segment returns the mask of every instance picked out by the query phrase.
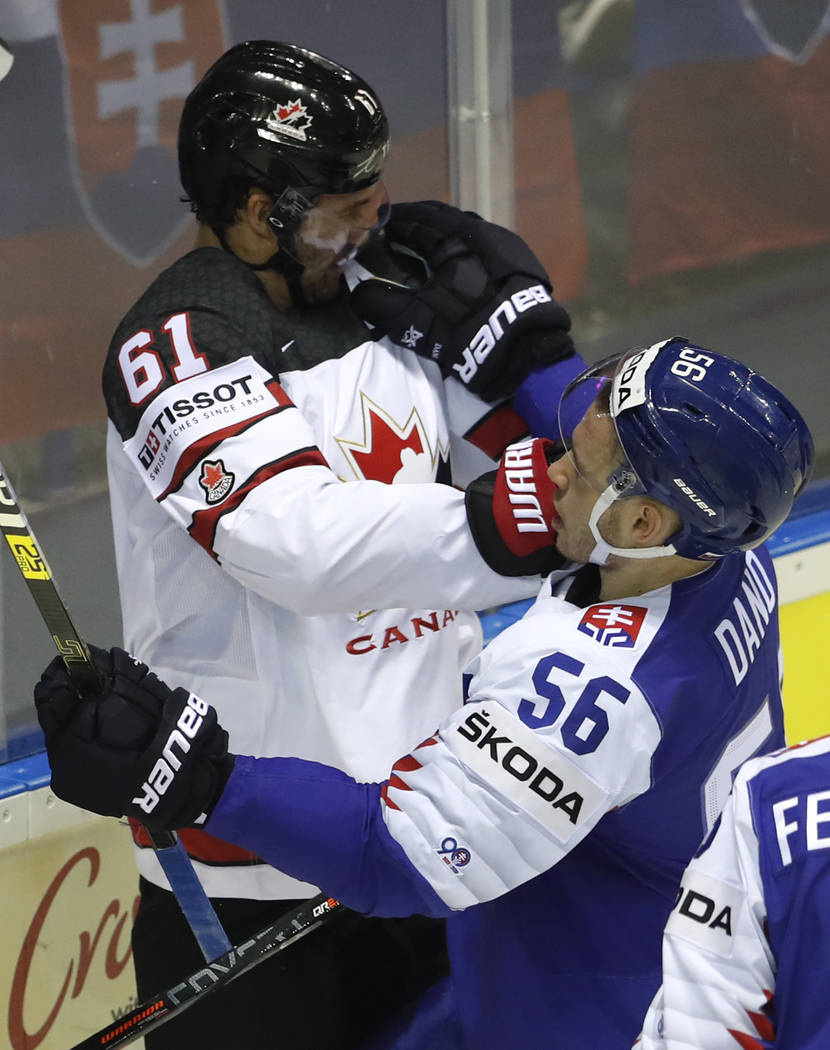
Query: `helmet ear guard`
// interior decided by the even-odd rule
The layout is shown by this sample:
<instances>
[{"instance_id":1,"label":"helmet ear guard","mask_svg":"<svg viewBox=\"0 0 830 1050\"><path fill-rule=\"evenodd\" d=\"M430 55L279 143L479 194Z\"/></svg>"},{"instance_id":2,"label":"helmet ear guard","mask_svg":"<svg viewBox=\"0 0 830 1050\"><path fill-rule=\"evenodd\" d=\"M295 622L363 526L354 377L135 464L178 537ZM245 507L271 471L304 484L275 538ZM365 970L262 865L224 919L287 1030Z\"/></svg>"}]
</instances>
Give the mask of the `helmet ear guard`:
<instances>
[{"instance_id":1,"label":"helmet ear guard","mask_svg":"<svg viewBox=\"0 0 830 1050\"><path fill-rule=\"evenodd\" d=\"M316 204L318 197L309 198L303 195L299 190L288 187L276 198L268 221L276 231L281 231L298 228L304 214Z\"/></svg>"}]
</instances>

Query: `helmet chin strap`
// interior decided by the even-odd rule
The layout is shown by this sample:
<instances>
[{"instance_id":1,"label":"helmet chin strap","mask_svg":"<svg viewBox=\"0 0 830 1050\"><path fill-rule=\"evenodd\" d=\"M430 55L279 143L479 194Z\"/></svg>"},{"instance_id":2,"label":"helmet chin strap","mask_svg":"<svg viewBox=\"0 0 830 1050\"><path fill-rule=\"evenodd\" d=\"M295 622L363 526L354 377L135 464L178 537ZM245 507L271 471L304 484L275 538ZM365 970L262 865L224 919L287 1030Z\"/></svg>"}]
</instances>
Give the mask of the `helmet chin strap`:
<instances>
[{"instance_id":1,"label":"helmet chin strap","mask_svg":"<svg viewBox=\"0 0 830 1050\"><path fill-rule=\"evenodd\" d=\"M603 567L611 555L638 560L669 556L678 553L672 544L639 548L622 548L611 545L603 538L599 530L599 520L605 512L622 494L612 482L600 495L596 501L589 517L588 526L596 543L589 557L589 562Z\"/></svg>"}]
</instances>

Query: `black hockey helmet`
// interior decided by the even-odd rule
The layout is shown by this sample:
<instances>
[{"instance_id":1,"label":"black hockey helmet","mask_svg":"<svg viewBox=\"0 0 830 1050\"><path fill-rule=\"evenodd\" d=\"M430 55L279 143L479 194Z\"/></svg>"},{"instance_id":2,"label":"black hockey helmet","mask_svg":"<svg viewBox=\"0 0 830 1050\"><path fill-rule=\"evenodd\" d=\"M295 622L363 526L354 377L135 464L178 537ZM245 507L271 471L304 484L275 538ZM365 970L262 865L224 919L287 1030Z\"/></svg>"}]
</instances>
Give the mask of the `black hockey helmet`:
<instances>
[{"instance_id":1,"label":"black hockey helmet","mask_svg":"<svg viewBox=\"0 0 830 1050\"><path fill-rule=\"evenodd\" d=\"M380 178L388 150L388 123L380 100L365 81L341 65L293 44L271 41L250 41L232 47L214 63L186 99L179 127L178 152L181 183L199 218L213 226L231 221L234 202L229 199L245 185L258 183L276 198L270 221L279 233L291 233L320 195L354 192L369 186Z\"/></svg>"}]
</instances>

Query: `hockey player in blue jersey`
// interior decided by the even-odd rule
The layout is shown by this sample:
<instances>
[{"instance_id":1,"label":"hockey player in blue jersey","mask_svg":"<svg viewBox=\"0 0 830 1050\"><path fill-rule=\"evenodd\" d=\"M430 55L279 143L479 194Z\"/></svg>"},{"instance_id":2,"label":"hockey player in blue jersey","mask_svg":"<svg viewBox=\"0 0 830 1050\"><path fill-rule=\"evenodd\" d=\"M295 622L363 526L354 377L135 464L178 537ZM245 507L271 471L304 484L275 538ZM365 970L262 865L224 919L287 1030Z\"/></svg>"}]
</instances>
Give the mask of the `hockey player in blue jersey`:
<instances>
[{"instance_id":1,"label":"hockey player in blue jersey","mask_svg":"<svg viewBox=\"0 0 830 1050\"><path fill-rule=\"evenodd\" d=\"M647 1015L638 1050L825 1050L830 1044L830 1005L825 991L830 983L830 832L830 736L747 762L740 770L717 828L687 869L663 938L663 984Z\"/></svg>"},{"instance_id":2,"label":"hockey player in blue jersey","mask_svg":"<svg viewBox=\"0 0 830 1050\"><path fill-rule=\"evenodd\" d=\"M548 577L528 614L494 639L466 670L466 704L395 764L385 783L359 783L332 768L302 760L231 755L213 709L183 689L171 690L120 650L96 653L106 685L102 699L81 703L58 659L45 672L35 694L58 795L89 810L138 818L153 830L202 823L207 830L326 890L357 911L378 915L445 915L465 1046L479 1050L526 1044L582 1050L628 1050L661 981L661 939L684 869L723 807L739 764L783 745L776 585L772 561L762 542L783 522L810 473L814 448L801 415L775 387L741 363L677 337L620 355L590 369L567 387L558 411L566 451L548 466L545 442L531 441L508 449L496 474L481 479L468 490L467 509L478 545L510 548L523 529L539 527L527 497L535 491L560 551L572 564Z\"/></svg>"}]
</instances>

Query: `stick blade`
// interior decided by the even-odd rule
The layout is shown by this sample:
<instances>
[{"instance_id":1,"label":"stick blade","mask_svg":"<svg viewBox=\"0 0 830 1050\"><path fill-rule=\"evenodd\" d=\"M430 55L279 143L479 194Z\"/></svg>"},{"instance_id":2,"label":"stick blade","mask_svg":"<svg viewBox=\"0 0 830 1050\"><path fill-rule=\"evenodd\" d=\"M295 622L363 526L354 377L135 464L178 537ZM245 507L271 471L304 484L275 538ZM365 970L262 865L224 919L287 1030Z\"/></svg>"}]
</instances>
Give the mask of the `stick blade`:
<instances>
[{"instance_id":1,"label":"stick blade","mask_svg":"<svg viewBox=\"0 0 830 1050\"><path fill-rule=\"evenodd\" d=\"M13 54L4 40L0 37L0 81L7 75L11 68L14 60Z\"/></svg>"}]
</instances>

